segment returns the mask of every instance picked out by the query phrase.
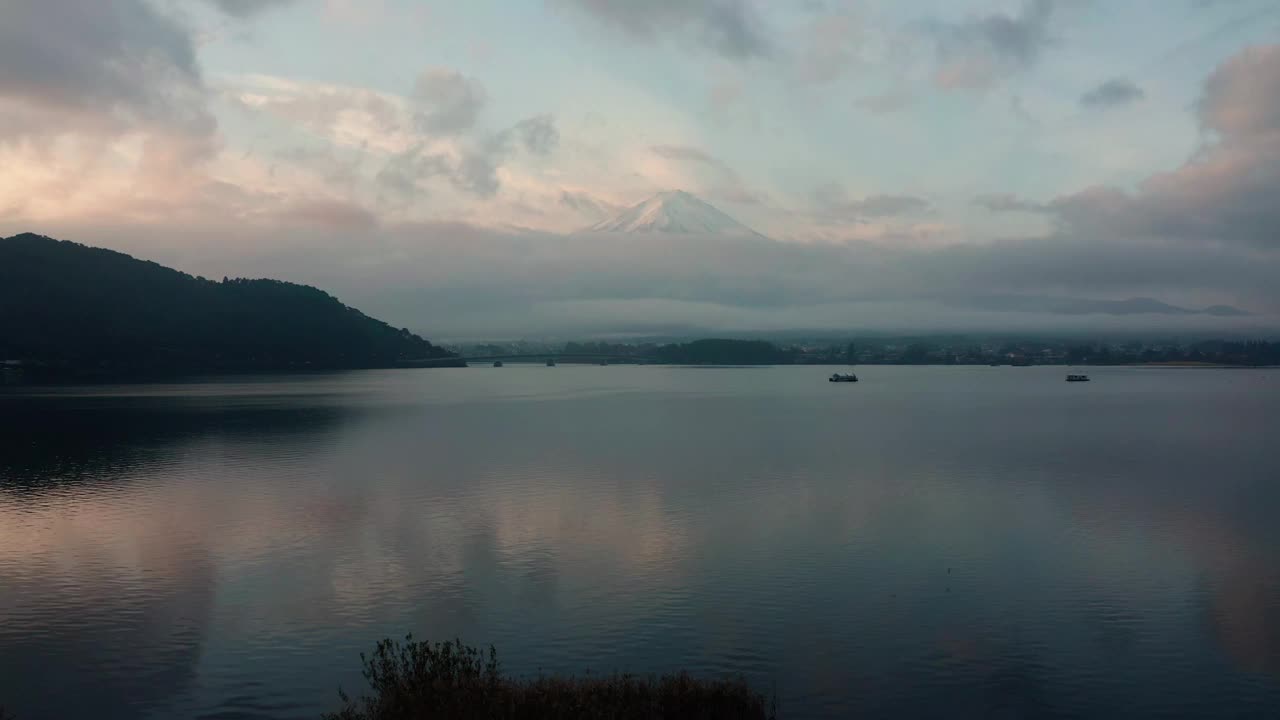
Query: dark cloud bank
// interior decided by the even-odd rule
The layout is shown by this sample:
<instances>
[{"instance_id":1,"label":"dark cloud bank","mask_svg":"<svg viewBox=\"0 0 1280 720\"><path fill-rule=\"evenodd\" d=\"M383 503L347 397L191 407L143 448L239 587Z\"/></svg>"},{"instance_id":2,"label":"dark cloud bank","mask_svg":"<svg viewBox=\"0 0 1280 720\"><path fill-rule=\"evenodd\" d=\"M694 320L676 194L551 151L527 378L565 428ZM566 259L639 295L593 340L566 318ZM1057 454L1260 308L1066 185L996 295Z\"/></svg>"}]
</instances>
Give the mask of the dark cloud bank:
<instances>
[{"instance_id":1,"label":"dark cloud bank","mask_svg":"<svg viewBox=\"0 0 1280 720\"><path fill-rule=\"evenodd\" d=\"M177 128L196 133L209 133L213 122L204 109L204 85L190 31L143 0L6 0L0 15L0 103L4 103L0 129L0 142L68 130L103 132L137 126Z\"/></svg>"}]
</instances>

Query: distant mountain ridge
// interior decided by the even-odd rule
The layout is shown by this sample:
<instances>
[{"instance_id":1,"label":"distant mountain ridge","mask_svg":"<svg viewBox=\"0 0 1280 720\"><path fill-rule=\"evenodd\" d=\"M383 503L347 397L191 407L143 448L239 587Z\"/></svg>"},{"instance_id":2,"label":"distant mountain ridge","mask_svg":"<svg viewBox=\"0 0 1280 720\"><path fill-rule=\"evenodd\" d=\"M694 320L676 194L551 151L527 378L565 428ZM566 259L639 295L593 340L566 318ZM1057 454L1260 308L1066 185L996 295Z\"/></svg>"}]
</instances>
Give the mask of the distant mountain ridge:
<instances>
[{"instance_id":1,"label":"distant mountain ridge","mask_svg":"<svg viewBox=\"0 0 1280 720\"><path fill-rule=\"evenodd\" d=\"M226 279L217 283L121 253L30 234L0 239L0 360L13 359L76 373L111 373L389 367L407 360L451 357L450 353L416 335L367 316L317 288L274 280Z\"/></svg>"},{"instance_id":2,"label":"distant mountain ridge","mask_svg":"<svg viewBox=\"0 0 1280 720\"><path fill-rule=\"evenodd\" d=\"M658 193L646 200L628 208L616 216L587 228L584 232L650 234L655 233L696 235L701 234L763 236L712 205L685 191L676 190Z\"/></svg>"},{"instance_id":3,"label":"distant mountain ridge","mask_svg":"<svg viewBox=\"0 0 1280 720\"><path fill-rule=\"evenodd\" d=\"M1002 312L1035 312L1066 315L1102 314L1119 315L1153 314L1166 315L1207 315L1221 317L1236 317L1249 316L1249 312L1228 305L1216 305L1197 310L1173 305L1148 297L1134 297L1121 300L1103 300L1080 298L1019 295L984 295L964 299L965 304L977 309Z\"/></svg>"}]
</instances>

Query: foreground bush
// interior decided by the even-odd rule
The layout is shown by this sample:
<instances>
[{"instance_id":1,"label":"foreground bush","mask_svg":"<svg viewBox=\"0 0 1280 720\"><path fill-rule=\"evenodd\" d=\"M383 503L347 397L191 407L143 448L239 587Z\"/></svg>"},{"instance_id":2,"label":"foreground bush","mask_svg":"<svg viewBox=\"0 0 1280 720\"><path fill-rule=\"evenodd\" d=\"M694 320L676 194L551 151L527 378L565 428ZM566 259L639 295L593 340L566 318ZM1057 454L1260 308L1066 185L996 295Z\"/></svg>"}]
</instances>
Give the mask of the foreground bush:
<instances>
[{"instance_id":1,"label":"foreground bush","mask_svg":"<svg viewBox=\"0 0 1280 720\"><path fill-rule=\"evenodd\" d=\"M418 642L408 636L403 643L383 639L371 657L361 656L370 693L355 700L340 692L344 707L339 712L325 716L327 720L371 720L480 719L524 720L593 718L651 720L660 718L745 719L774 717L765 696L752 690L743 680L697 680L685 673L653 677L632 676L507 678L500 673L496 652L491 646L487 653L456 641L440 643Z\"/></svg>"}]
</instances>

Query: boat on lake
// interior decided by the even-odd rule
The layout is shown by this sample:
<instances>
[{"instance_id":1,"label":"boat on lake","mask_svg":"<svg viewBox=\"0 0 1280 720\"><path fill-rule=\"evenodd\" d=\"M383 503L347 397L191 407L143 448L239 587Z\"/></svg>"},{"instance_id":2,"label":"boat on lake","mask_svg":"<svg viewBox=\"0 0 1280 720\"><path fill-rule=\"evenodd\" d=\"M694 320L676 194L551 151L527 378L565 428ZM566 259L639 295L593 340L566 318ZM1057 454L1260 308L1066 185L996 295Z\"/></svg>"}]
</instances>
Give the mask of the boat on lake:
<instances>
[{"instance_id":1,"label":"boat on lake","mask_svg":"<svg viewBox=\"0 0 1280 720\"><path fill-rule=\"evenodd\" d=\"M1069 374L1065 377L1067 382L1086 382L1090 381L1089 375L1079 374Z\"/></svg>"},{"instance_id":2,"label":"boat on lake","mask_svg":"<svg viewBox=\"0 0 1280 720\"><path fill-rule=\"evenodd\" d=\"M494 360L493 367L497 368L501 368L505 364L500 360L496 361L495 362Z\"/></svg>"},{"instance_id":3,"label":"boat on lake","mask_svg":"<svg viewBox=\"0 0 1280 720\"><path fill-rule=\"evenodd\" d=\"M548 367L552 367L556 366L556 363L554 358L548 358L546 362L546 366Z\"/></svg>"},{"instance_id":4,"label":"boat on lake","mask_svg":"<svg viewBox=\"0 0 1280 720\"><path fill-rule=\"evenodd\" d=\"M834 373L827 379L831 382L858 382L858 379L856 375L852 373Z\"/></svg>"}]
</instances>

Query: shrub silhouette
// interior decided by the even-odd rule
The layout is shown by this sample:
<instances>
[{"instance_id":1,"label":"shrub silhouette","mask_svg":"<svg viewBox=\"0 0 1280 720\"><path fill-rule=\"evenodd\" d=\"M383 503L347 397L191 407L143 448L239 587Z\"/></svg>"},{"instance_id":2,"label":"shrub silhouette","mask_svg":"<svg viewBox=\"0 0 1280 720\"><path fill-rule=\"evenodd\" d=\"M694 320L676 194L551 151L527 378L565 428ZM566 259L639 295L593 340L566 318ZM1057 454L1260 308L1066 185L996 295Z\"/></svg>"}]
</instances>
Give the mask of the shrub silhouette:
<instances>
[{"instance_id":1,"label":"shrub silhouette","mask_svg":"<svg viewBox=\"0 0 1280 720\"><path fill-rule=\"evenodd\" d=\"M485 651L454 641L435 643L413 640L411 634L402 642L381 640L372 656L361 655L369 693L355 700L340 691L344 707L339 711L325 716L326 720L417 720L441 718L471 720L520 720L608 718L619 720L670 718L693 718L703 720L772 718L774 714L765 696L752 690L743 679L701 681L685 673L648 677L621 674L612 676L512 678L502 676L495 648Z\"/></svg>"}]
</instances>

